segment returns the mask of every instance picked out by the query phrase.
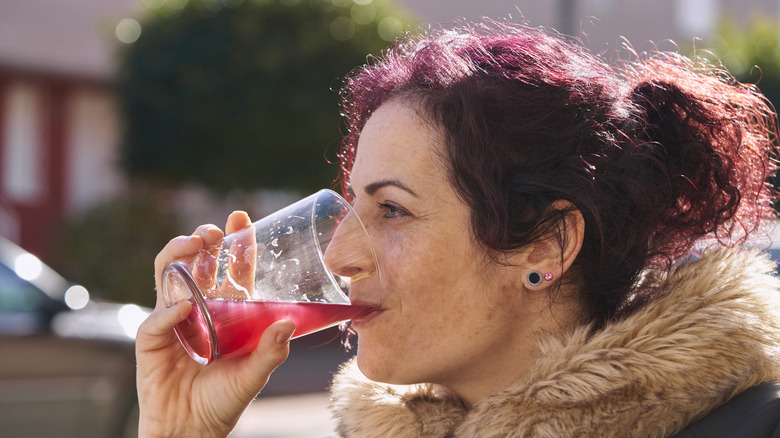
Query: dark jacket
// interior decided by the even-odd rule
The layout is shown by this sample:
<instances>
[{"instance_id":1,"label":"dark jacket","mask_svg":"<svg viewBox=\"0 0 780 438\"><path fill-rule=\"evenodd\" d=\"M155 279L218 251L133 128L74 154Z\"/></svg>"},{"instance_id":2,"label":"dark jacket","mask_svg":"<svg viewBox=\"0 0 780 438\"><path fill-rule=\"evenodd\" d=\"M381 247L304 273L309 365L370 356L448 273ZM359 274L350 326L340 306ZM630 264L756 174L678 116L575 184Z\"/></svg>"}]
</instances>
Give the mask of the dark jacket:
<instances>
[{"instance_id":1,"label":"dark jacket","mask_svg":"<svg viewBox=\"0 0 780 438\"><path fill-rule=\"evenodd\" d=\"M766 438L780 438L780 382L768 382L746 390L718 408L702 420L691 425L672 438L731 438L735 437Z\"/></svg>"},{"instance_id":2,"label":"dark jacket","mask_svg":"<svg viewBox=\"0 0 780 438\"><path fill-rule=\"evenodd\" d=\"M658 296L637 312L594 333L587 326L579 327L564 335L540 337L541 353L530 374L505 390L468 408L438 385L391 386L367 380L352 362L343 367L334 379L331 392L333 410L341 437L446 437L461 438L504 437L669 437L682 432L681 437L749 436L742 433L735 435L717 435L718 430L708 432L712 427L726 433L720 423L737 424L738 409L730 411L727 402L747 399L744 413L766 401L751 399L750 392L734 397L762 383L780 380L780 283L774 274L775 265L765 256L753 251L720 250L679 266L670 274L646 274L645 279L658 287ZM773 436L773 425L762 436ZM725 413L712 412L725 404Z\"/></svg>"}]
</instances>

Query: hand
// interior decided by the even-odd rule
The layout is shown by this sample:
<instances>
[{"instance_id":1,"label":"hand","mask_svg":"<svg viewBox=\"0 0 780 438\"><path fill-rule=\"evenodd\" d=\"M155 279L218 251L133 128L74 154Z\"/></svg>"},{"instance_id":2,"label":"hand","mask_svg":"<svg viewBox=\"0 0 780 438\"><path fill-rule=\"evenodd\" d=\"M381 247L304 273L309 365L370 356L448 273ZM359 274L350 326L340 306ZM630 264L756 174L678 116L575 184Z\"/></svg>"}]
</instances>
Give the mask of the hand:
<instances>
[{"instance_id":1,"label":"hand","mask_svg":"<svg viewBox=\"0 0 780 438\"><path fill-rule=\"evenodd\" d=\"M188 356L175 335L173 327L189 315L191 304L184 300L166 309L159 290L162 269L173 261L197 262L195 277L200 286L213 282L213 271L216 267L215 259L209 258L222 240L223 232L213 225L200 226L191 236L182 236L172 239L155 258L155 278L158 289L157 303L154 311L139 329L136 341L137 381L140 410L139 437L224 437L228 435L247 406L265 385L272 371L285 361L289 353L289 340L295 328L291 321L278 321L265 330L253 354L233 359L217 361L206 366L199 365ZM242 288L251 291L254 270L239 262L229 268L240 287L220 290L220 296L231 296ZM226 233L231 234L251 230L251 222L245 212L234 212L227 220ZM247 260L241 256L236 260Z\"/></svg>"}]
</instances>

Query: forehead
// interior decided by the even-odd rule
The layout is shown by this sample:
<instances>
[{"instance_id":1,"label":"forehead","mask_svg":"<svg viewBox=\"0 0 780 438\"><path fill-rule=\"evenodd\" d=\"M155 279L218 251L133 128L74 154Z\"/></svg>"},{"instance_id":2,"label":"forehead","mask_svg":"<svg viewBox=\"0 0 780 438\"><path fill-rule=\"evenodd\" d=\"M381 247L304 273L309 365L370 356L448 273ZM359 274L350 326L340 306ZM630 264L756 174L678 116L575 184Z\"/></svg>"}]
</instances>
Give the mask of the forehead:
<instances>
[{"instance_id":1,"label":"forehead","mask_svg":"<svg viewBox=\"0 0 780 438\"><path fill-rule=\"evenodd\" d=\"M440 129L421 115L419 111L413 106L393 99L379 107L368 120L361 133L356 156L350 179L351 184L358 185L368 184L372 180L404 177L416 180L425 180L429 183L444 178L442 161L439 155L443 144L443 136Z\"/></svg>"}]
</instances>

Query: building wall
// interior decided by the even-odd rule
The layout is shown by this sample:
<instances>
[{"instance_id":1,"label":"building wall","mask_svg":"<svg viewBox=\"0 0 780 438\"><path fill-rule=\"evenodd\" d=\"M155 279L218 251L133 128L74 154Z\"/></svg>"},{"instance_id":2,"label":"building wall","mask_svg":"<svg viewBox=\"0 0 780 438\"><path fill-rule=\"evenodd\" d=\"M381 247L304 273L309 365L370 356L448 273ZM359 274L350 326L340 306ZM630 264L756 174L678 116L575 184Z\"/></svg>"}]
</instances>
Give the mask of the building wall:
<instances>
[{"instance_id":1,"label":"building wall","mask_svg":"<svg viewBox=\"0 0 780 438\"><path fill-rule=\"evenodd\" d=\"M110 87L116 50L119 45L114 30L121 18L138 16L144 0L4 0L0 5L0 236L11 238L29 250L45 256L63 218L84 210L125 190L127 185L118 166L118 147L121 129ZM584 36L595 50L609 50L621 44L624 36L638 50L651 49L654 42L664 48L673 47L668 38L686 47L697 37L706 38L723 15L745 22L755 16L778 18L778 0L465 0L395 0L432 24L448 24L460 19L475 20L485 17L517 20L523 15L532 26L551 26L567 33Z\"/></svg>"},{"instance_id":2,"label":"building wall","mask_svg":"<svg viewBox=\"0 0 780 438\"><path fill-rule=\"evenodd\" d=\"M417 13L426 22L434 25L451 23L461 20L478 20L482 17L517 20L523 16L531 26L549 26L563 32L575 35L585 34L592 47L598 49L610 49L622 43L621 36L637 47L648 47L651 42L662 45L669 39L683 46L691 43L694 37L707 38L722 17L728 17L744 23L756 16L778 18L778 0L549 0L545 1L529 0L486 0L477 2L470 0L397 0L400 4Z\"/></svg>"},{"instance_id":3,"label":"building wall","mask_svg":"<svg viewBox=\"0 0 780 438\"><path fill-rule=\"evenodd\" d=\"M84 211L100 202L108 200L125 190L126 184L123 176L119 171L119 143L120 131L115 98L107 89L83 86L73 88L66 103L66 111L69 129L65 140L69 153L65 164L66 187L64 209L65 214L75 214Z\"/></svg>"},{"instance_id":4,"label":"building wall","mask_svg":"<svg viewBox=\"0 0 780 438\"><path fill-rule=\"evenodd\" d=\"M66 128L63 107L66 89L55 82L47 82L29 78L5 77L1 82L0 103L3 120L0 133L0 196L3 200L4 219L15 221L4 228L15 231L16 240L39 253L45 253L56 229L56 222L60 217L63 206L64 176L62 165L65 155L63 136Z\"/></svg>"},{"instance_id":5,"label":"building wall","mask_svg":"<svg viewBox=\"0 0 780 438\"><path fill-rule=\"evenodd\" d=\"M45 258L50 252L52 239L56 239L62 221L68 214L77 212L119 193L123 187L122 177L117 165L118 127L111 89L102 84L59 79L54 76L0 72L0 235L19 243L27 249Z\"/></svg>"}]
</instances>

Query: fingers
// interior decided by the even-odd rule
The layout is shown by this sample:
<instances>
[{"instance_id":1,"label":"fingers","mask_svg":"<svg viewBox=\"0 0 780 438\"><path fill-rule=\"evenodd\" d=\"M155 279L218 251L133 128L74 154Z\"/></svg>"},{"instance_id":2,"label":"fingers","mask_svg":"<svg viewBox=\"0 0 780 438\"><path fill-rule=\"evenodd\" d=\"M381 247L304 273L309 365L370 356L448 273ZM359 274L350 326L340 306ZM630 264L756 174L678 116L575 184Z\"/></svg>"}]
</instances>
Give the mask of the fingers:
<instances>
[{"instance_id":1,"label":"fingers","mask_svg":"<svg viewBox=\"0 0 780 438\"><path fill-rule=\"evenodd\" d=\"M194 235L200 236L203 241L203 246L191 266L191 273L194 280L200 289L205 293L208 297L215 288L218 256L221 248L224 235L220 229L213 225L201 225L195 232Z\"/></svg>"},{"instance_id":2,"label":"fingers","mask_svg":"<svg viewBox=\"0 0 780 438\"><path fill-rule=\"evenodd\" d=\"M226 227L226 234L232 234L242 230L252 225L251 221L247 213L243 211L235 211L230 214L227 220Z\"/></svg>"},{"instance_id":3,"label":"fingers","mask_svg":"<svg viewBox=\"0 0 780 438\"><path fill-rule=\"evenodd\" d=\"M266 385L271 373L286 360L289 354L289 342L295 330L295 324L287 319L276 322L267 328L261 337L256 348L237 371L236 377L242 384L246 391L248 396L253 397Z\"/></svg>"},{"instance_id":4,"label":"fingers","mask_svg":"<svg viewBox=\"0 0 780 438\"><path fill-rule=\"evenodd\" d=\"M257 252L255 229L246 213L241 211L236 211L229 216L226 226L226 231L233 236L228 250L229 260L225 282L220 294L223 298L244 299L251 299L253 295Z\"/></svg>"},{"instance_id":5,"label":"fingers","mask_svg":"<svg viewBox=\"0 0 780 438\"><path fill-rule=\"evenodd\" d=\"M217 246L221 246L221 244L224 234L218 227L212 224L206 224L198 227L193 234L199 236L203 239L204 243L204 247Z\"/></svg>"},{"instance_id":6,"label":"fingers","mask_svg":"<svg viewBox=\"0 0 780 438\"><path fill-rule=\"evenodd\" d=\"M155 350L177 342L175 335L172 329L189 315L192 307L189 301L183 300L168 308L157 308L152 313L141 325L137 333L137 339L136 346L137 350Z\"/></svg>"},{"instance_id":7,"label":"fingers","mask_svg":"<svg viewBox=\"0 0 780 438\"><path fill-rule=\"evenodd\" d=\"M227 276L220 291L216 290L216 277L218 265L218 258L224 234L218 227L210 224L199 226L191 236L180 236L171 240L155 258L155 281L158 291L160 290L161 274L165 267L174 261L182 261L190 264L190 272L199 288L208 296L226 298L247 299L253 296L255 262L257 253L254 229L248 215L242 211L236 211L228 217L226 228L227 234L235 234L229 249L231 260L228 265ZM162 298L158 292L158 307L162 305Z\"/></svg>"},{"instance_id":8,"label":"fingers","mask_svg":"<svg viewBox=\"0 0 780 438\"><path fill-rule=\"evenodd\" d=\"M183 261L188 262L192 260L202 246L203 242L201 237L197 236L179 236L169 241L156 257L154 262L155 268L155 283L157 292L157 307L163 306L161 287L161 275L164 268L175 261Z\"/></svg>"}]
</instances>

